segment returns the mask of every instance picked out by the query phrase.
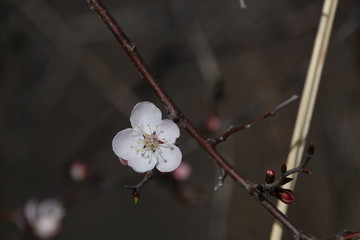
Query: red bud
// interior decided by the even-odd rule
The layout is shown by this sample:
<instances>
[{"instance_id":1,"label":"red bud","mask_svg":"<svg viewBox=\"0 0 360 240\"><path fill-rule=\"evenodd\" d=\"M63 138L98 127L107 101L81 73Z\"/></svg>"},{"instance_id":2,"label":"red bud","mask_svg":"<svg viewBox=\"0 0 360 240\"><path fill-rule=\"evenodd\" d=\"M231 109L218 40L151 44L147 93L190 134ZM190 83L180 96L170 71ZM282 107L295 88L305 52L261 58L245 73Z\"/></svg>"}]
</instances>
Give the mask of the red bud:
<instances>
[{"instance_id":1,"label":"red bud","mask_svg":"<svg viewBox=\"0 0 360 240\"><path fill-rule=\"evenodd\" d=\"M271 170L267 170L266 173L265 182L268 183L273 183L275 178L275 171L270 169Z\"/></svg>"},{"instance_id":2,"label":"red bud","mask_svg":"<svg viewBox=\"0 0 360 240\"><path fill-rule=\"evenodd\" d=\"M295 197L293 191L289 189L281 189L277 194L277 196L276 197L284 203L287 204L291 204L295 199Z\"/></svg>"},{"instance_id":3,"label":"red bud","mask_svg":"<svg viewBox=\"0 0 360 240\"><path fill-rule=\"evenodd\" d=\"M266 171L266 175L272 176L276 176L274 175L276 174L274 170L270 169Z\"/></svg>"}]
</instances>

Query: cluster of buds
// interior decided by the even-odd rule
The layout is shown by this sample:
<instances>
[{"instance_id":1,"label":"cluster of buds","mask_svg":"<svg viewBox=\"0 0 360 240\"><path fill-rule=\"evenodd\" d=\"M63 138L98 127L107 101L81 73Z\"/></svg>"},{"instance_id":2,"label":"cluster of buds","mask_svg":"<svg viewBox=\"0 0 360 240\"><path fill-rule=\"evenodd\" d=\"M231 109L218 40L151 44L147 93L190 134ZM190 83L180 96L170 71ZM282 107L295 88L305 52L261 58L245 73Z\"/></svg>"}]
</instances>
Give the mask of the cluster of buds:
<instances>
[{"instance_id":1,"label":"cluster of buds","mask_svg":"<svg viewBox=\"0 0 360 240\"><path fill-rule=\"evenodd\" d=\"M266 173L265 180L266 184L258 185L256 190L261 193L265 193L269 195L277 198L286 204L292 203L295 199L294 192L291 190L282 188L282 186L292 181L294 179L287 176L296 173L301 173L310 174L312 173L310 169L305 167L313 155L315 149L314 144L310 143L307 148L306 155L307 155L305 159L299 166L292 169L288 170L286 164L282 164L280 169L281 173L280 179L275 181L276 174L274 170L267 170Z\"/></svg>"},{"instance_id":2,"label":"cluster of buds","mask_svg":"<svg viewBox=\"0 0 360 240\"><path fill-rule=\"evenodd\" d=\"M281 179L275 184L274 183L276 175L275 171L271 169L266 171L266 174L265 179L266 185L265 186L261 185L258 186L258 190L263 193L266 193L277 198L286 204L291 204L295 199L294 192L291 190L282 188L281 186L293 180L292 178L284 177ZM284 174L286 171L286 166L284 163L281 168L281 172Z\"/></svg>"},{"instance_id":3,"label":"cluster of buds","mask_svg":"<svg viewBox=\"0 0 360 240\"><path fill-rule=\"evenodd\" d=\"M287 204L291 204L295 199L294 192L292 190L288 189L284 189L280 187L279 187L275 189L272 194L277 198L283 202L283 203Z\"/></svg>"}]
</instances>

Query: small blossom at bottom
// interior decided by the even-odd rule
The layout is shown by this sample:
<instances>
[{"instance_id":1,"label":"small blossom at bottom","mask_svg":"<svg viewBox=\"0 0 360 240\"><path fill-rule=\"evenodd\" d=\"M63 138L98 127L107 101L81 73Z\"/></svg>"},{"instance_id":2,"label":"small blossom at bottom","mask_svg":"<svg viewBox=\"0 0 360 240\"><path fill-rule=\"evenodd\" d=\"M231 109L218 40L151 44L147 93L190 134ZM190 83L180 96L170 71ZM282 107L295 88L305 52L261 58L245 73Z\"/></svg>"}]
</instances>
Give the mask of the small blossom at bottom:
<instances>
[{"instance_id":1,"label":"small blossom at bottom","mask_svg":"<svg viewBox=\"0 0 360 240\"><path fill-rule=\"evenodd\" d=\"M180 131L178 127L173 121L166 119L162 119L161 111L152 103L148 102L141 102L135 105L131 113L130 120L132 128L128 128L119 132L114 138L112 144L113 150L118 157L123 165L127 165L137 172L146 172L152 170L155 166L161 172L170 172L174 170L180 165L182 157L181 151L175 144L176 139L180 136Z\"/></svg>"},{"instance_id":2,"label":"small blossom at bottom","mask_svg":"<svg viewBox=\"0 0 360 240\"><path fill-rule=\"evenodd\" d=\"M65 210L62 203L56 199L47 199L43 201L39 202L31 198L26 204L24 210L24 215L25 219L29 225L36 236L40 239L48 239L54 237L59 231L61 227L61 221L65 214Z\"/></svg>"}]
</instances>

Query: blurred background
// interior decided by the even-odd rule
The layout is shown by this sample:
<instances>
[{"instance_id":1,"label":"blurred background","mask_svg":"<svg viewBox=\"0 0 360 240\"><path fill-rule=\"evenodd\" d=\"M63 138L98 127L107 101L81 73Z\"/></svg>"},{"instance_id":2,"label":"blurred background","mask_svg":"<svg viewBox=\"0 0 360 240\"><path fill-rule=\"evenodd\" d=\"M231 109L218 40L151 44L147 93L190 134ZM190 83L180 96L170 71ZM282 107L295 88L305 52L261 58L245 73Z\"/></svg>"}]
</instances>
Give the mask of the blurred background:
<instances>
[{"instance_id":1,"label":"blurred background","mask_svg":"<svg viewBox=\"0 0 360 240\"><path fill-rule=\"evenodd\" d=\"M37 239L22 216L24 206L32 199L39 201L54 197L64 204L66 213L60 230L52 239L174 239L268 239L273 219L262 207L229 178L219 192L213 192L220 170L183 130L179 142L184 161L190 166L191 175L184 180L178 181L171 175L157 175L143 190L139 203L135 205L125 185L138 183L144 176L120 164L111 147L111 141L117 132L130 126L129 118L132 107L139 101L151 101L164 110L152 91L139 76L132 64L106 27L90 9L87 1L53 0L4 0L0 5L0 239ZM267 112L292 95L301 93L322 7L321 0L285 1L245 1L246 7L238 0L217 1L147 0L103 0L106 5L135 44L155 76L190 120L209 137L215 137L232 125L246 121ZM316 152L308 167L313 170L313 175L301 175L295 191L296 199L288 214L295 224L317 237L325 237L347 229L360 230L360 196L359 191L360 171L360 85L359 78L360 2L356 0L341 0L338 7L308 141L315 142ZM253 182L263 183L266 169L278 169L286 161L299 101L289 105L275 116L233 136L219 146L220 152ZM293 239L287 231L284 239Z\"/></svg>"}]
</instances>

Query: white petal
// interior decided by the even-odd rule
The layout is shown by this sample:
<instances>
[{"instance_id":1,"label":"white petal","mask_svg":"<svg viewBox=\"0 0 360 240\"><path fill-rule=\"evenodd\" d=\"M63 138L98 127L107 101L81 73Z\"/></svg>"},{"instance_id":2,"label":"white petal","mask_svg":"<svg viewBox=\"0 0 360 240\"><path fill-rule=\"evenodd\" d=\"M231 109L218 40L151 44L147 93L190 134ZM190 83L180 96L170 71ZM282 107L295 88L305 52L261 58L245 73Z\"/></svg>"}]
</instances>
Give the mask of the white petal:
<instances>
[{"instance_id":1,"label":"white petal","mask_svg":"<svg viewBox=\"0 0 360 240\"><path fill-rule=\"evenodd\" d=\"M174 170L180 165L182 157L182 154L179 148L174 145L169 145L171 146L164 147L160 147L159 151L161 151L161 156L158 157L158 162L156 166L159 171L162 172L170 172Z\"/></svg>"},{"instance_id":2,"label":"white petal","mask_svg":"<svg viewBox=\"0 0 360 240\"><path fill-rule=\"evenodd\" d=\"M157 133L158 139L164 142L173 143L175 143L175 140L180 136L180 132L179 128L173 121L166 119L164 119L158 124L157 129Z\"/></svg>"},{"instance_id":3,"label":"white petal","mask_svg":"<svg viewBox=\"0 0 360 240\"><path fill-rule=\"evenodd\" d=\"M152 103L148 102L144 101L146 102L141 102L135 105L131 113L130 120L132 127L136 130L141 132L145 132L149 134L153 133L156 129L156 125L160 123L162 116L161 111Z\"/></svg>"},{"instance_id":4,"label":"white petal","mask_svg":"<svg viewBox=\"0 0 360 240\"><path fill-rule=\"evenodd\" d=\"M128 166L128 161L124 159L120 158L119 159L120 163L125 166Z\"/></svg>"},{"instance_id":5,"label":"white petal","mask_svg":"<svg viewBox=\"0 0 360 240\"><path fill-rule=\"evenodd\" d=\"M32 199L28 201L27 202L24 209L24 213L25 217L27 220L31 225L34 224L35 221L37 217L38 206L38 202L34 199Z\"/></svg>"},{"instance_id":6,"label":"white petal","mask_svg":"<svg viewBox=\"0 0 360 240\"><path fill-rule=\"evenodd\" d=\"M135 147L139 145L137 142L138 140L143 138L141 134L134 130L130 128L129 128L119 132L114 138L112 144L113 150L117 156L123 159L128 161L133 158L137 158L137 155Z\"/></svg>"},{"instance_id":7,"label":"white petal","mask_svg":"<svg viewBox=\"0 0 360 240\"><path fill-rule=\"evenodd\" d=\"M36 222L33 229L36 235L41 239L47 239L51 238L56 235L59 231L61 226L61 222L57 219L55 219L49 216L43 216L45 217L40 217Z\"/></svg>"},{"instance_id":8,"label":"white petal","mask_svg":"<svg viewBox=\"0 0 360 240\"><path fill-rule=\"evenodd\" d=\"M51 199L46 199L39 204L38 209L38 214L40 217L44 217L46 216L51 217L55 219L59 219L63 218L65 214L65 210L62 203L58 200L49 198Z\"/></svg>"},{"instance_id":9,"label":"white petal","mask_svg":"<svg viewBox=\"0 0 360 240\"><path fill-rule=\"evenodd\" d=\"M143 173L152 170L155 166L157 162L155 157L145 158L140 154L137 157L132 159L128 161L128 165L135 171L141 173Z\"/></svg>"}]
</instances>

